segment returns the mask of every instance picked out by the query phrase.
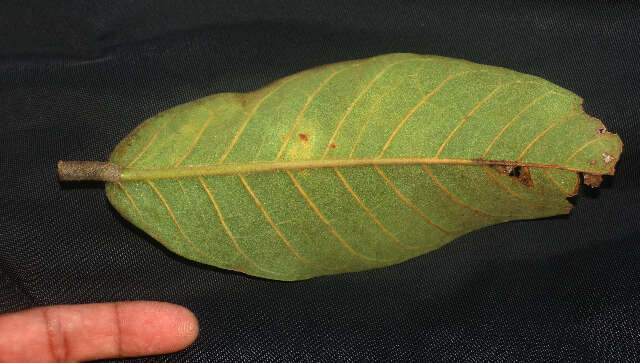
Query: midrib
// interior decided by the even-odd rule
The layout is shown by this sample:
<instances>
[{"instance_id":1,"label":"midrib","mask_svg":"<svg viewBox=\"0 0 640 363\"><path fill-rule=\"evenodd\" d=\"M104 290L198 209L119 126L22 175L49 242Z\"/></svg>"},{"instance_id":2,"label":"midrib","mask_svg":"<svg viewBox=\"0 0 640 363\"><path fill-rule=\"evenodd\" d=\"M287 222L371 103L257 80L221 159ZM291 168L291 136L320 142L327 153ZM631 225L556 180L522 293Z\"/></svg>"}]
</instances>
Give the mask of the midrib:
<instances>
[{"instance_id":1,"label":"midrib","mask_svg":"<svg viewBox=\"0 0 640 363\"><path fill-rule=\"evenodd\" d=\"M544 164L516 161L472 159L428 158L363 158L359 159L319 159L297 160L283 160L264 162L232 163L224 164L213 164L159 168L122 168L119 182L161 179L172 179L241 174L270 173L280 171L343 167L406 165L436 165L440 164L449 165L471 165L475 166L490 165L506 165L564 170L578 172L587 172L595 174L602 174L602 171L581 169L558 165Z\"/></svg>"}]
</instances>

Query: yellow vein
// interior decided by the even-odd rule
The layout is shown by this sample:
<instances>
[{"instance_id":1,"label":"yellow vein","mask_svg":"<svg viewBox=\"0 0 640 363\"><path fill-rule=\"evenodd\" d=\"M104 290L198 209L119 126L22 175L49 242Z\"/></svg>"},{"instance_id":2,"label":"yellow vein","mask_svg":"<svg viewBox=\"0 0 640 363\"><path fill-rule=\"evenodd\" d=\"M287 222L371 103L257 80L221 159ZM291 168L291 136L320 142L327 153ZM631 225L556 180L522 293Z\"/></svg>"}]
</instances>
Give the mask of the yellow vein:
<instances>
[{"instance_id":1,"label":"yellow vein","mask_svg":"<svg viewBox=\"0 0 640 363\"><path fill-rule=\"evenodd\" d=\"M584 169L562 165L545 164L530 162L502 160L430 158L354 158L350 159L313 159L255 162L220 164L209 164L161 168L128 168L122 169L119 179L114 181L137 181L153 179L167 179L190 178L200 176L209 176L243 174L269 173L290 170L319 169L323 168L395 165L418 165L422 164L433 165L471 165L475 166L488 165L507 165L565 170L579 172L584 172Z\"/></svg>"},{"instance_id":2,"label":"yellow vein","mask_svg":"<svg viewBox=\"0 0 640 363\"><path fill-rule=\"evenodd\" d=\"M476 190L476 196L482 196L486 194L486 190L481 189L476 181L470 171L473 170L477 170L474 168L469 168L458 164L458 168L462 170L462 171L469 181L466 185L470 185L472 189ZM506 215L491 215L492 217L499 218L511 217L512 216L508 214Z\"/></svg>"},{"instance_id":3,"label":"yellow vein","mask_svg":"<svg viewBox=\"0 0 640 363\"><path fill-rule=\"evenodd\" d=\"M566 190L562 185L558 183L548 171L549 170L543 169L543 171L552 183L562 192L567 195L571 195L571 193Z\"/></svg>"},{"instance_id":4,"label":"yellow vein","mask_svg":"<svg viewBox=\"0 0 640 363\"><path fill-rule=\"evenodd\" d=\"M303 107L296 118L290 130L286 136L280 149L275 158L277 160L279 159L285 150L289 142L304 114L310 105L312 101L319 91L324 88L333 77L342 72L353 67L354 66L346 66L342 68L333 72L321 82L318 86L307 99L307 100Z\"/></svg>"},{"instance_id":5,"label":"yellow vein","mask_svg":"<svg viewBox=\"0 0 640 363\"><path fill-rule=\"evenodd\" d=\"M476 104L461 120L455 128L454 128L443 142L436 153L434 157L439 157L445 147L457 132L476 111L481 107L490 99L502 88L508 85L516 83L520 83L520 81L514 81L506 84L502 84L496 87L483 99Z\"/></svg>"},{"instance_id":6,"label":"yellow vein","mask_svg":"<svg viewBox=\"0 0 640 363\"><path fill-rule=\"evenodd\" d=\"M493 181L498 187L514 197L536 208L541 208L545 206L536 203L521 196L505 185L500 181L498 179L491 171L488 171L486 166L482 166L482 169L485 174L490 177Z\"/></svg>"},{"instance_id":7,"label":"yellow vein","mask_svg":"<svg viewBox=\"0 0 640 363\"><path fill-rule=\"evenodd\" d=\"M247 116L243 123L236 133L230 144L225 151L221 157L218 161L218 164L222 164L234 148L245 129L264 101L270 97L288 83L298 77L302 72L293 76L288 79L283 80L277 87L275 87L258 101L252 110Z\"/></svg>"},{"instance_id":8,"label":"yellow vein","mask_svg":"<svg viewBox=\"0 0 640 363\"><path fill-rule=\"evenodd\" d=\"M332 168L344 186L354 199L366 213L373 222L397 245L404 249L409 250L417 250L422 247L410 247L404 244L397 239L377 218L358 196L344 177L337 168Z\"/></svg>"},{"instance_id":9,"label":"yellow vein","mask_svg":"<svg viewBox=\"0 0 640 363\"><path fill-rule=\"evenodd\" d=\"M237 175L248 193L252 198L257 206L260 210L267 221L278 236L283 242L286 246L297 259L304 264L316 269L323 270L332 270L329 268L319 266L312 263L303 257L296 251L271 218L263 205L257 197L250 186L246 180L242 175Z\"/></svg>"},{"instance_id":10,"label":"yellow vein","mask_svg":"<svg viewBox=\"0 0 640 363\"><path fill-rule=\"evenodd\" d=\"M414 73L416 74L412 74L408 76L414 81L416 89L417 89L420 94L424 97L425 95L424 91L418 79L418 72ZM424 68L423 66L422 68Z\"/></svg>"},{"instance_id":11,"label":"yellow vein","mask_svg":"<svg viewBox=\"0 0 640 363\"><path fill-rule=\"evenodd\" d=\"M361 91L354 100L348 107L340 120L337 125L329 141L321 158L325 158L328 153L329 153L331 144L333 143L345 121L361 98L365 95L380 78L383 74L393 66L411 61L417 61L417 59L407 59L387 65L375 75L375 76Z\"/></svg>"},{"instance_id":12,"label":"yellow vein","mask_svg":"<svg viewBox=\"0 0 640 363\"><path fill-rule=\"evenodd\" d=\"M602 136L599 136L589 141L576 150L573 154L566 159L564 163L565 165L572 159L576 156L583 150L590 145L598 141L602 140Z\"/></svg>"},{"instance_id":13,"label":"yellow vein","mask_svg":"<svg viewBox=\"0 0 640 363\"><path fill-rule=\"evenodd\" d=\"M233 245L237 252L241 255L250 263L256 268L262 271L273 274L277 275L281 275L281 273L269 270L258 266L256 262L249 257L241 248L237 242L231 231L226 223L218 204L209 188L207 186L202 177L198 177L198 181L203 188L212 204L216 212L220 222L223 228L230 239Z\"/></svg>"},{"instance_id":14,"label":"yellow vein","mask_svg":"<svg viewBox=\"0 0 640 363\"><path fill-rule=\"evenodd\" d=\"M170 117L167 117L167 119L156 131L152 136L150 140L137 155L132 161L127 164L127 167L130 167L132 165L143 156L146 151L148 150L158 137L160 133L168 124L171 121L176 117L177 113L178 112L174 112Z\"/></svg>"},{"instance_id":15,"label":"yellow vein","mask_svg":"<svg viewBox=\"0 0 640 363\"><path fill-rule=\"evenodd\" d=\"M199 249L187 235L178 221L173 211L170 207L167 201L156 186L150 180L145 182L151 187L154 192L162 202L170 217L180 233L187 242L195 252L206 258L212 259L217 262L217 259L212 256Z\"/></svg>"},{"instance_id":16,"label":"yellow vein","mask_svg":"<svg viewBox=\"0 0 640 363\"><path fill-rule=\"evenodd\" d=\"M290 171L285 171L298 191L314 212L322 222L326 225L330 232L342 245L348 252L354 256L367 260L381 262L384 260L379 260L364 256L356 252L337 232L319 210L312 201L306 193Z\"/></svg>"},{"instance_id":17,"label":"yellow vein","mask_svg":"<svg viewBox=\"0 0 640 363\"><path fill-rule=\"evenodd\" d=\"M490 143L483 153L482 158L483 158L487 155L494 145L500 138L509 127L527 110L543 98L552 93L555 93L552 91L548 91L534 99L520 110L501 130L494 138Z\"/></svg>"},{"instance_id":18,"label":"yellow vein","mask_svg":"<svg viewBox=\"0 0 640 363\"><path fill-rule=\"evenodd\" d=\"M426 222L436 228L445 233L449 234L454 232L443 228L433 222L404 195L401 192L388 178L382 171L378 166L374 166L374 168L386 184L392 189L399 199L400 199L417 214Z\"/></svg>"},{"instance_id":19,"label":"yellow vein","mask_svg":"<svg viewBox=\"0 0 640 363\"><path fill-rule=\"evenodd\" d=\"M260 144L258 148L258 151L254 156L252 160L253 161L255 162L258 158L262 152L264 148L265 140L266 142L265 137L263 137Z\"/></svg>"},{"instance_id":20,"label":"yellow vein","mask_svg":"<svg viewBox=\"0 0 640 363\"><path fill-rule=\"evenodd\" d=\"M124 145L121 151L117 152L122 156L119 161L122 162L126 161L127 157L128 149L134 139L138 137L139 133L147 126L143 124L145 123L141 123L128 135L120 143ZM166 113L161 113L155 117L164 117L168 115L169 111L164 112Z\"/></svg>"},{"instance_id":21,"label":"yellow vein","mask_svg":"<svg viewBox=\"0 0 640 363\"><path fill-rule=\"evenodd\" d=\"M424 89L422 87L418 78L419 74L424 71L426 62L436 61L438 59L434 58L428 58L422 62L422 64L420 68L415 71L417 72L408 75L408 77L412 79L418 92L424 97L425 95Z\"/></svg>"},{"instance_id":22,"label":"yellow vein","mask_svg":"<svg viewBox=\"0 0 640 363\"><path fill-rule=\"evenodd\" d=\"M141 221L146 228L146 232L163 245L168 247L169 245L149 224L145 219L141 211L131 195L121 183L115 183L121 190L123 192L130 203L134 208L139 216ZM226 264L218 263L219 267L226 266Z\"/></svg>"},{"instance_id":23,"label":"yellow vein","mask_svg":"<svg viewBox=\"0 0 640 363\"><path fill-rule=\"evenodd\" d=\"M182 192L183 200L183 201L186 205L190 205L190 202L187 196L187 194L183 186L181 179L177 179L174 181L176 181L178 185ZM200 210L200 214L203 218L204 216L204 214L202 212L202 210Z\"/></svg>"},{"instance_id":24,"label":"yellow vein","mask_svg":"<svg viewBox=\"0 0 640 363\"><path fill-rule=\"evenodd\" d=\"M573 116L581 112L575 111L568 114L564 117L557 121L551 124L531 141L523 150L516 160L518 161L521 160L534 144L538 142L541 138L554 128L560 124L566 121Z\"/></svg>"},{"instance_id":25,"label":"yellow vein","mask_svg":"<svg viewBox=\"0 0 640 363\"><path fill-rule=\"evenodd\" d=\"M400 131L407 121L427 102L447 83L451 80L458 77L466 74L482 72L480 71L467 71L452 75L450 75L445 79L436 87L428 94L421 99L401 120L396 127L386 142L383 146L378 156L378 159L382 157L396 136Z\"/></svg>"},{"instance_id":26,"label":"yellow vein","mask_svg":"<svg viewBox=\"0 0 640 363\"><path fill-rule=\"evenodd\" d=\"M478 214L494 218L498 218L497 217L477 209L460 200L451 193L438 179L431 171L426 165L421 165L421 167L424 171L431 179L441 190L445 195L454 202Z\"/></svg>"},{"instance_id":27,"label":"yellow vein","mask_svg":"<svg viewBox=\"0 0 640 363\"><path fill-rule=\"evenodd\" d=\"M142 213L133 198L130 194L122 184L118 182L116 184L121 190L132 205L140 217L142 221L145 225L149 226L145 220Z\"/></svg>"},{"instance_id":28,"label":"yellow vein","mask_svg":"<svg viewBox=\"0 0 640 363\"><path fill-rule=\"evenodd\" d=\"M175 166L179 166L192 152L199 141L201 137L212 121L214 116L217 112L222 106L220 106L215 109L211 111L207 119L199 130L197 134L192 142L186 151L174 165Z\"/></svg>"},{"instance_id":29,"label":"yellow vein","mask_svg":"<svg viewBox=\"0 0 640 363\"><path fill-rule=\"evenodd\" d=\"M397 87L390 88L377 98L369 110L357 136L352 147L352 149L348 157L351 158L355 151L359 143L370 120L377 108L380 103L387 95L393 91L394 91L399 87L395 86Z\"/></svg>"}]
</instances>

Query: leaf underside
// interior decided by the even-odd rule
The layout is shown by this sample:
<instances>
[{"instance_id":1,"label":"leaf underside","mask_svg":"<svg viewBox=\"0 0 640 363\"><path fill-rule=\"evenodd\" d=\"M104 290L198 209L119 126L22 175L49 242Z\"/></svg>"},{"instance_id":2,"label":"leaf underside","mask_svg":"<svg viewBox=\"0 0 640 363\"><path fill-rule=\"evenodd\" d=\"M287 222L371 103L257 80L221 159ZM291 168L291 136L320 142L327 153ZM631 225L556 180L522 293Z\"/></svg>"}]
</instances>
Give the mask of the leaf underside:
<instances>
[{"instance_id":1,"label":"leaf underside","mask_svg":"<svg viewBox=\"0 0 640 363\"><path fill-rule=\"evenodd\" d=\"M435 249L472 230L510 220L538 218L568 213L572 207L565 197L576 194L580 172L596 175L612 174L622 147L619 137L607 131L600 121L584 113L580 96L539 78L504 69L448 58L407 54L393 54L328 65L289 76L254 92L218 94L175 107L144 122L117 146L109 160L123 167L119 183L106 183L107 196L122 215L174 252L192 260L261 277L282 280L298 280L322 275L364 270L398 263Z\"/></svg>"}]
</instances>

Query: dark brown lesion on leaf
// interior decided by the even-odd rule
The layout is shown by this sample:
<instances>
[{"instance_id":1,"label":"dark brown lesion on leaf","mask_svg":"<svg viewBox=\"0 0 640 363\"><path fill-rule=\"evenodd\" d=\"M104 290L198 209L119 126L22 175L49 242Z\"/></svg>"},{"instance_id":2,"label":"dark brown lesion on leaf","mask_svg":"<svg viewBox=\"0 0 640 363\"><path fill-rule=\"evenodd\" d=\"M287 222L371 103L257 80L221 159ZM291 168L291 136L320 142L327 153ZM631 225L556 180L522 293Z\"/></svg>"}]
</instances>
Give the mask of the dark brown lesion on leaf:
<instances>
[{"instance_id":1,"label":"dark brown lesion on leaf","mask_svg":"<svg viewBox=\"0 0 640 363\"><path fill-rule=\"evenodd\" d=\"M330 148L333 149L334 149L338 146L336 144L332 143L331 145L330 143Z\"/></svg>"},{"instance_id":2,"label":"dark brown lesion on leaf","mask_svg":"<svg viewBox=\"0 0 640 363\"><path fill-rule=\"evenodd\" d=\"M584 173L583 176L584 184L589 186L592 187L598 187L602 184L603 179L602 175L597 175L586 173Z\"/></svg>"},{"instance_id":3,"label":"dark brown lesion on leaf","mask_svg":"<svg viewBox=\"0 0 640 363\"><path fill-rule=\"evenodd\" d=\"M498 164L490 166L500 173L513 178L522 184L528 187L533 187L534 185L533 180L531 176L529 168L525 166L509 165L503 165Z\"/></svg>"},{"instance_id":4,"label":"dark brown lesion on leaf","mask_svg":"<svg viewBox=\"0 0 640 363\"><path fill-rule=\"evenodd\" d=\"M309 137L307 134L303 133L299 133L298 136L298 138L302 141L308 141Z\"/></svg>"}]
</instances>

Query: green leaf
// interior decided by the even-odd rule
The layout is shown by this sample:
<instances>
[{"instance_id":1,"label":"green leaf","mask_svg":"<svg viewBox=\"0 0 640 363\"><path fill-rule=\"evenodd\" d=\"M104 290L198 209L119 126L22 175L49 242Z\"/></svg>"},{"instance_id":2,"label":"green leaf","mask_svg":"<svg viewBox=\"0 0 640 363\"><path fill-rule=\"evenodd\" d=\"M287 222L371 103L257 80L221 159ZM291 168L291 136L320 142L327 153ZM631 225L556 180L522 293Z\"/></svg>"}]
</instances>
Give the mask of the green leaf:
<instances>
[{"instance_id":1,"label":"green leaf","mask_svg":"<svg viewBox=\"0 0 640 363\"><path fill-rule=\"evenodd\" d=\"M291 75L255 92L218 94L175 107L144 122L118 145L109 160L121 174L105 185L110 202L126 218L174 252L192 260L261 277L282 280L299 280L316 276L369 269L398 263L435 249L472 230L510 220L538 218L568 213L572 207L565 197L576 194L580 172L587 174L592 184L599 174L612 174L622 148L620 138L606 131L601 121L583 113L581 97L539 78L500 68L448 58L407 54L393 54L334 64Z\"/></svg>"}]
</instances>

